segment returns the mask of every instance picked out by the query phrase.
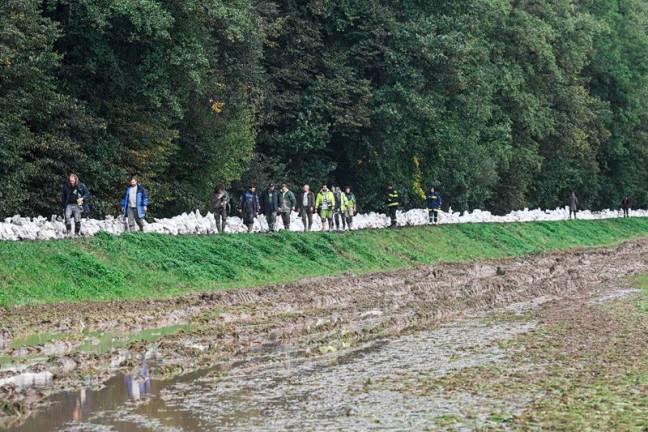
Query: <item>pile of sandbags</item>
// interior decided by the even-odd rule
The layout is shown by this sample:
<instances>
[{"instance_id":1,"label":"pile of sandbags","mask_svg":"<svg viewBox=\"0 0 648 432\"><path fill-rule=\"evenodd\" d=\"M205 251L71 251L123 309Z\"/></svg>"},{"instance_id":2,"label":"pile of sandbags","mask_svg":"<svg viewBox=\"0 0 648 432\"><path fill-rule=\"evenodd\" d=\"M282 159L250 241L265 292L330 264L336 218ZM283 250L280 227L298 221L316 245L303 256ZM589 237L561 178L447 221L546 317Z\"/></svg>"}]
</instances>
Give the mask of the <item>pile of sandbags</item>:
<instances>
[{"instance_id":1,"label":"pile of sandbags","mask_svg":"<svg viewBox=\"0 0 648 432\"><path fill-rule=\"evenodd\" d=\"M27 240L42 240L61 239L66 237L66 231L63 219L59 216L53 216L49 219L42 217L29 218L17 215L0 222L0 240L10 241ZM567 208L557 208L553 210L529 209L513 211L507 215L499 216L477 209L471 212L458 213L451 210L440 213L440 223L445 224L470 223L499 223L564 220L570 216ZM155 219L145 225L145 232L150 232L170 235L213 234L217 232L214 216L210 213L202 215L197 211L168 218ZM115 235L119 235L127 231L123 218L108 216L104 220L90 219L82 219L82 235L91 236L103 231ZM353 229L377 229L389 227L390 219L384 214L371 212L356 215L353 222ZM397 213L398 226L413 226L428 224L428 213L426 209L414 209ZM578 213L578 218L586 220L617 218L622 216L618 210L606 210L595 212L584 210ZM247 228L239 217L229 217L228 221L227 232L236 233L246 233ZM294 212L291 217L291 231L303 231L302 219ZM254 232L264 232L269 228L264 216L260 216L255 223ZM648 210L631 210L630 217L648 217ZM313 218L313 230L319 230L323 227L320 219L316 214ZM283 225L278 217L277 228L283 230Z\"/></svg>"}]
</instances>

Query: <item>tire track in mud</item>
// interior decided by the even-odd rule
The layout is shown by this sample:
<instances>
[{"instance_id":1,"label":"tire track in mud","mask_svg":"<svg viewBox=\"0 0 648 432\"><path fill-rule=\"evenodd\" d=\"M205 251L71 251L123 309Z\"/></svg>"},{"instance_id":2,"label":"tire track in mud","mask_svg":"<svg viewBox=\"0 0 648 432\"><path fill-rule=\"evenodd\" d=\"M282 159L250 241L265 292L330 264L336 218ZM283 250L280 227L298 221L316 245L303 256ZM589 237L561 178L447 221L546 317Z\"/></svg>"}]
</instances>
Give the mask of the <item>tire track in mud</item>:
<instances>
[{"instance_id":1,"label":"tire track in mud","mask_svg":"<svg viewBox=\"0 0 648 432\"><path fill-rule=\"evenodd\" d=\"M233 363L251 353L286 345L299 356L308 357L382 338L433 327L445 321L545 296L571 298L624 287L626 276L648 272L648 238L611 248L572 251L530 256L513 259L460 264L440 264L386 273L305 279L298 283L190 295L166 300L52 305L14 308L0 312L1 330L0 356L24 364L23 368L3 368L0 372L0 380L30 372L52 372L55 378L45 387L47 391L77 388L89 380L99 386L118 369L132 367L144 357L158 363L151 371L158 376L172 376L220 363ZM89 335L108 331L133 334L174 325L185 325L182 330L147 340L136 340L101 353L81 350ZM44 398L41 390L4 385L0 390L5 417L28 412ZM21 335L51 332L55 340L41 344L16 347L15 342Z\"/></svg>"}]
</instances>

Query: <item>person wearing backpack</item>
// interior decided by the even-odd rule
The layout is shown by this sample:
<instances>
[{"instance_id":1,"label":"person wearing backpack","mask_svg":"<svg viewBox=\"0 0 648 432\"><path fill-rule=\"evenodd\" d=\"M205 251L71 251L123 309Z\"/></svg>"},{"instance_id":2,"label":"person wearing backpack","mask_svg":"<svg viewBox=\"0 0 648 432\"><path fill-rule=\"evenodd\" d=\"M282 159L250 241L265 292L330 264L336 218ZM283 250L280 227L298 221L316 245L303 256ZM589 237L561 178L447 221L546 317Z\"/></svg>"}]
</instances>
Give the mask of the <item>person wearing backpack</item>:
<instances>
[{"instance_id":1,"label":"person wearing backpack","mask_svg":"<svg viewBox=\"0 0 648 432\"><path fill-rule=\"evenodd\" d=\"M440 193L436 192L432 186L426 196L426 200L428 211L429 219L429 223L433 224L437 224L439 221L439 212L443 201Z\"/></svg>"},{"instance_id":2,"label":"person wearing backpack","mask_svg":"<svg viewBox=\"0 0 648 432\"><path fill-rule=\"evenodd\" d=\"M324 230L327 223L329 231L333 229L333 213L335 202L335 198L332 192L328 188L328 187L325 183L322 188L318 194L316 198L315 206L319 214L322 221L322 230Z\"/></svg>"},{"instance_id":3,"label":"person wearing backpack","mask_svg":"<svg viewBox=\"0 0 648 432\"><path fill-rule=\"evenodd\" d=\"M137 176L133 175L130 180L130 185L127 187L121 204L122 208L122 212L127 221L127 227L129 231L134 229L135 223L139 227L140 231L144 231L144 219L148 206L148 194L145 188L141 185L138 182Z\"/></svg>"},{"instance_id":4,"label":"person wearing backpack","mask_svg":"<svg viewBox=\"0 0 648 432\"><path fill-rule=\"evenodd\" d=\"M346 198L346 207L344 215L344 221L345 229L347 226L350 231L353 225L353 218L357 212L357 200L355 194L352 192L351 187L347 186L344 194Z\"/></svg>"},{"instance_id":5,"label":"person wearing backpack","mask_svg":"<svg viewBox=\"0 0 648 432\"><path fill-rule=\"evenodd\" d=\"M239 204L239 212L247 228L248 232L252 232L254 227L255 219L259 213L260 206L258 197L256 193L256 185L252 184L246 192L241 197Z\"/></svg>"},{"instance_id":6,"label":"person wearing backpack","mask_svg":"<svg viewBox=\"0 0 648 432\"><path fill-rule=\"evenodd\" d=\"M308 184L305 184L297 200L297 209L302 219L304 230L304 232L309 232L311 229L313 221L313 214L315 210L315 197L314 193L310 191L310 188Z\"/></svg>"},{"instance_id":7,"label":"person wearing backpack","mask_svg":"<svg viewBox=\"0 0 648 432\"><path fill-rule=\"evenodd\" d=\"M277 213L280 205L279 200L279 193L275 189L275 185L272 183L270 183L266 191L263 193L261 203L261 209L266 218L270 232L275 232L276 219Z\"/></svg>"},{"instance_id":8,"label":"person wearing backpack","mask_svg":"<svg viewBox=\"0 0 648 432\"><path fill-rule=\"evenodd\" d=\"M290 227L291 217L292 211L296 209L297 204L295 196L293 192L289 190L287 184L283 183L281 188L280 197L279 213L281 214L282 221L285 229L290 231Z\"/></svg>"},{"instance_id":9,"label":"person wearing backpack","mask_svg":"<svg viewBox=\"0 0 648 432\"><path fill-rule=\"evenodd\" d=\"M212 209L214 214L217 230L220 234L225 232L226 222L230 209L230 194L225 190L225 186L222 184L218 184L215 189L212 196Z\"/></svg>"},{"instance_id":10,"label":"person wearing backpack","mask_svg":"<svg viewBox=\"0 0 648 432\"><path fill-rule=\"evenodd\" d=\"M62 191L61 204L63 209L67 234L72 236L72 218L74 221L74 235L81 235L81 219L82 213L88 213L89 209L89 202L90 196L87 187L79 181L78 177L75 173L70 173L67 180L63 186Z\"/></svg>"}]
</instances>

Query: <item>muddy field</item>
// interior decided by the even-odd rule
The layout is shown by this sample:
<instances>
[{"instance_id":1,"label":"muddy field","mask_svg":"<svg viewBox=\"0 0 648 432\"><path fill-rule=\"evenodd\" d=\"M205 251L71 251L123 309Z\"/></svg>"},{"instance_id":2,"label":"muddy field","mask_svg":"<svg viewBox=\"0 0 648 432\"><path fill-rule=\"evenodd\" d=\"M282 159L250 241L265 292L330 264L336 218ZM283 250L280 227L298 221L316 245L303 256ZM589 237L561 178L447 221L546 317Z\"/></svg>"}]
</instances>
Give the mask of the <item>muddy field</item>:
<instances>
[{"instance_id":1,"label":"muddy field","mask_svg":"<svg viewBox=\"0 0 648 432\"><path fill-rule=\"evenodd\" d=\"M372 429L379 426L389 429L489 428L500 424L512 415L521 420L525 408L537 403L538 395L520 384L516 392L491 394L478 386L481 381L502 387L503 375L484 366L510 364L518 353L543 343L519 339L539 334L549 325L578 322L584 315L594 320L581 326L600 329L613 320L598 317L598 310L637 294L629 286L629 276L648 273L648 239L611 248L541 255L510 260L453 265L436 265L395 272L313 279L294 284L203 294L161 301L45 306L0 311L0 401L0 424L26 430L126 430L197 430ZM536 376L546 359L539 355L531 361L515 360L516 367L502 367L521 376ZM38 407L39 411L25 422L25 417ZM645 347L639 338L632 346ZM510 375L505 382L516 383Z\"/></svg>"}]
</instances>

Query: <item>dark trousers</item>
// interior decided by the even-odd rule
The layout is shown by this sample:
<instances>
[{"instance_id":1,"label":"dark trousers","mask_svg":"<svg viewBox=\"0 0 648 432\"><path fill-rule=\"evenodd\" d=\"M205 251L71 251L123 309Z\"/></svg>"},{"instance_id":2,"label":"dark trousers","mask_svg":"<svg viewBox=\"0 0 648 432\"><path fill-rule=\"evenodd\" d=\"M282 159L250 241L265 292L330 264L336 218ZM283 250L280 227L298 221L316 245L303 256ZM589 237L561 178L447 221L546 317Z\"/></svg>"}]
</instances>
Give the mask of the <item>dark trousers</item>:
<instances>
[{"instance_id":1,"label":"dark trousers","mask_svg":"<svg viewBox=\"0 0 648 432\"><path fill-rule=\"evenodd\" d=\"M281 214L281 218L284 226L284 229L289 230L290 230L291 214L290 210L286 212L282 212Z\"/></svg>"},{"instance_id":2,"label":"dark trousers","mask_svg":"<svg viewBox=\"0 0 648 432\"><path fill-rule=\"evenodd\" d=\"M276 219L276 212L267 212L269 213L265 213L266 220L268 224L269 230L269 231L273 232L275 231Z\"/></svg>"},{"instance_id":3,"label":"dark trousers","mask_svg":"<svg viewBox=\"0 0 648 432\"><path fill-rule=\"evenodd\" d=\"M221 208L219 209L215 209L215 213L214 216L216 223L217 231L222 234L225 230L227 218L227 209L225 208Z\"/></svg>"},{"instance_id":4,"label":"dark trousers","mask_svg":"<svg viewBox=\"0 0 648 432\"><path fill-rule=\"evenodd\" d=\"M143 218L140 218L137 209L132 207L128 209L128 224L129 230L133 230L135 226L136 223L139 228L142 232L144 228L143 222Z\"/></svg>"},{"instance_id":5,"label":"dark trousers","mask_svg":"<svg viewBox=\"0 0 648 432\"><path fill-rule=\"evenodd\" d=\"M310 231L312 226L313 220L313 213L309 209L303 208L300 211L300 213L304 227L304 231L306 232Z\"/></svg>"},{"instance_id":6,"label":"dark trousers","mask_svg":"<svg viewBox=\"0 0 648 432\"><path fill-rule=\"evenodd\" d=\"M623 212L623 216L624 218L629 217L629 208L622 208Z\"/></svg>"},{"instance_id":7,"label":"dark trousers","mask_svg":"<svg viewBox=\"0 0 648 432\"><path fill-rule=\"evenodd\" d=\"M343 216L344 228L352 229L353 221L353 216L352 216L348 214L344 214Z\"/></svg>"},{"instance_id":8,"label":"dark trousers","mask_svg":"<svg viewBox=\"0 0 648 432\"><path fill-rule=\"evenodd\" d=\"M336 230L341 230L339 229L344 228L345 222L345 215L340 212L342 211L336 211L334 212L334 216L335 226Z\"/></svg>"},{"instance_id":9,"label":"dark trousers","mask_svg":"<svg viewBox=\"0 0 648 432\"><path fill-rule=\"evenodd\" d=\"M390 227L395 227L397 224L397 219L396 214L397 210L397 206L389 206L388 208L388 212L390 219L391 223Z\"/></svg>"},{"instance_id":10,"label":"dark trousers","mask_svg":"<svg viewBox=\"0 0 648 432\"><path fill-rule=\"evenodd\" d=\"M571 219L573 214L573 218L576 219L577 217L577 210L573 209L575 210L570 209L569 214L569 218Z\"/></svg>"},{"instance_id":11,"label":"dark trousers","mask_svg":"<svg viewBox=\"0 0 648 432\"><path fill-rule=\"evenodd\" d=\"M439 209L428 209L429 217L429 222L433 224L434 224L438 223L439 219Z\"/></svg>"}]
</instances>

